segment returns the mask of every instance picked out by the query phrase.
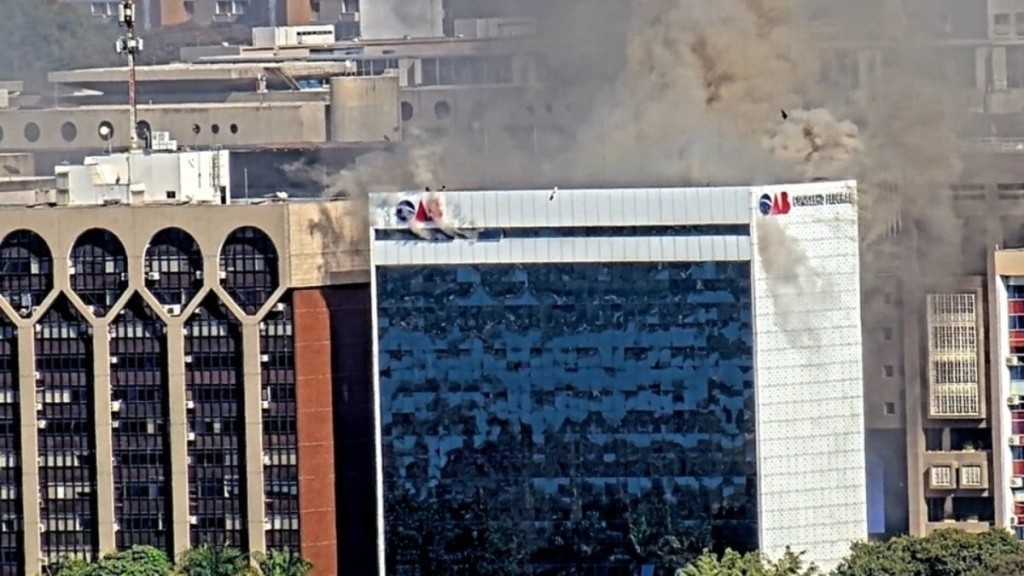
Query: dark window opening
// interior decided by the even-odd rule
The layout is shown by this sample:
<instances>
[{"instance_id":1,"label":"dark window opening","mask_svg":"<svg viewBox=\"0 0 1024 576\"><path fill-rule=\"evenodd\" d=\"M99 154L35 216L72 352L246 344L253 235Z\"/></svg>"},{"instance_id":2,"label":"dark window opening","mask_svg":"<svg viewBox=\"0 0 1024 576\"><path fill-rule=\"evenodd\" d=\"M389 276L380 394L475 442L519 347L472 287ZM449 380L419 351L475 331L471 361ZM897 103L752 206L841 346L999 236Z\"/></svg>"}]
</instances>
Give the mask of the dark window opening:
<instances>
[{"instance_id":1,"label":"dark window opening","mask_svg":"<svg viewBox=\"0 0 1024 576\"><path fill-rule=\"evenodd\" d=\"M264 469L264 486L267 520L271 527L267 534L267 546L271 549L286 549L299 552L298 512L298 470L296 459L277 456L293 454L297 451L296 418L295 363L292 310L287 298L277 304L260 324L261 378L261 390L264 409L263 416L263 445L266 452L273 455Z\"/></svg>"},{"instance_id":2,"label":"dark window opening","mask_svg":"<svg viewBox=\"0 0 1024 576\"><path fill-rule=\"evenodd\" d=\"M185 351L186 355L185 376L188 438L190 513L197 520L191 527L191 543L193 547L207 543L217 545L226 543L245 550L247 542L245 482L244 443L244 380L241 353L242 345L240 325L214 296L209 296L186 323Z\"/></svg>"},{"instance_id":3,"label":"dark window opening","mask_svg":"<svg viewBox=\"0 0 1024 576\"><path fill-rule=\"evenodd\" d=\"M103 317L118 300L128 287L127 259L124 246L116 236L107 230L91 229L83 233L76 241L71 252L71 285L73 290L92 311L98 317Z\"/></svg>"},{"instance_id":4,"label":"dark window opening","mask_svg":"<svg viewBox=\"0 0 1024 576\"><path fill-rule=\"evenodd\" d=\"M41 135L41 131L38 125L34 122L30 122L24 126L24 136L27 141L31 143L35 143L40 139Z\"/></svg>"},{"instance_id":5,"label":"dark window opening","mask_svg":"<svg viewBox=\"0 0 1024 576\"><path fill-rule=\"evenodd\" d=\"M160 304L166 307L170 307L169 312L174 316L195 297L203 283L203 258L198 244L190 234L178 228L169 228L160 231L151 239L145 254L145 278L147 287Z\"/></svg>"},{"instance_id":6,"label":"dark window opening","mask_svg":"<svg viewBox=\"0 0 1024 576\"><path fill-rule=\"evenodd\" d=\"M77 137L77 127L74 123L69 121L62 124L60 131L62 137L65 142L73 142Z\"/></svg>"},{"instance_id":7,"label":"dark window opening","mask_svg":"<svg viewBox=\"0 0 1024 576\"><path fill-rule=\"evenodd\" d=\"M5 529L20 530L22 487L21 481L20 444L20 421L18 407L19 379L18 350L15 327L6 318L0 317L0 398L3 402L0 406L0 468L0 521ZM14 576L24 574L22 567L23 553L21 540L16 532L12 534L0 534L0 576Z\"/></svg>"},{"instance_id":8,"label":"dark window opening","mask_svg":"<svg viewBox=\"0 0 1024 576\"><path fill-rule=\"evenodd\" d=\"M6 236L0 244L0 293L23 318L33 314L35 309L51 291L53 286L52 271L52 256L49 248L43 239L34 232L26 230L17 230Z\"/></svg>"},{"instance_id":9,"label":"dark window opening","mask_svg":"<svg viewBox=\"0 0 1024 576\"><path fill-rule=\"evenodd\" d=\"M97 552L98 543L94 523L96 512L95 456L93 406L92 333L88 325L66 298L60 297L39 321L35 339L36 369L39 374L36 403L40 406L37 438L39 449L39 488L42 553L47 558L66 556L90 560Z\"/></svg>"},{"instance_id":10,"label":"dark window opening","mask_svg":"<svg viewBox=\"0 0 1024 576\"><path fill-rule=\"evenodd\" d=\"M266 303L278 286L278 253L272 241L263 231L253 227L243 227L232 232L222 247L220 261L222 275L222 285L235 302L248 314L254 314Z\"/></svg>"},{"instance_id":11,"label":"dark window opening","mask_svg":"<svg viewBox=\"0 0 1024 576\"><path fill-rule=\"evenodd\" d=\"M162 323L139 296L135 295L111 324L110 335L112 417L116 424L112 431L114 466L115 517L120 527L116 534L116 544L119 551L139 545L152 546L171 554L168 520L171 516L169 493L169 443L167 431L167 360L165 331Z\"/></svg>"}]
</instances>

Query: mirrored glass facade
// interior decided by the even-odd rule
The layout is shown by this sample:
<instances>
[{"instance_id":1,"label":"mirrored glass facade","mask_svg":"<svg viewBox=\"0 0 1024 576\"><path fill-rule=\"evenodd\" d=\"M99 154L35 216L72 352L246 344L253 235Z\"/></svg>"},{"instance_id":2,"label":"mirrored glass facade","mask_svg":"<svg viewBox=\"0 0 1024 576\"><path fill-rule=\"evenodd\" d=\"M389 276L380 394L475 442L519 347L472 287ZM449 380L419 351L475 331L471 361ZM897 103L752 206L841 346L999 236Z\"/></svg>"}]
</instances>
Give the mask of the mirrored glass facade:
<instances>
[{"instance_id":1,"label":"mirrored glass facade","mask_svg":"<svg viewBox=\"0 0 1024 576\"><path fill-rule=\"evenodd\" d=\"M644 564L659 544L645 541L656 523L697 553L703 546L756 548L757 527L750 266L747 262L661 263L385 267L376 269L379 384L382 404L383 466L388 574L451 573L452 566L481 563L480 554L492 553L531 564L537 573L563 573L564 564ZM421 536L428 525L437 536Z\"/></svg>"}]
</instances>

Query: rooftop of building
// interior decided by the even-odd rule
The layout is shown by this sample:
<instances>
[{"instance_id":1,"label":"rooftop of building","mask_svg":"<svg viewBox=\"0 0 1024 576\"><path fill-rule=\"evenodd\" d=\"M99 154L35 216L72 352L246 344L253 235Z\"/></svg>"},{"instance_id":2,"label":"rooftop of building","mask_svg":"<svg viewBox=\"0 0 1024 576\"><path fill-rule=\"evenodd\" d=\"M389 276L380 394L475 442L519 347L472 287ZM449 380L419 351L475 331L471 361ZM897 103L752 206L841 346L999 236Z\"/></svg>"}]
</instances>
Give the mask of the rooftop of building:
<instances>
[{"instance_id":1,"label":"rooftop of building","mask_svg":"<svg viewBox=\"0 0 1024 576\"><path fill-rule=\"evenodd\" d=\"M0 206L0 229L7 231L14 229L31 230L45 239L54 253L64 253L83 231L94 228L108 230L121 240L130 255L141 254L148 242L158 231L169 228L180 228L197 240L204 249L216 251L225 236L240 227L251 226L268 235L273 242L283 262L283 284L299 287L366 282L368 278L369 249L365 207L358 203L309 199L302 201L276 202L244 202L221 205L175 204L48 206Z\"/></svg>"},{"instance_id":2,"label":"rooftop of building","mask_svg":"<svg viewBox=\"0 0 1024 576\"><path fill-rule=\"evenodd\" d=\"M255 46L251 45L186 47L182 49L182 62L136 67L137 81L141 83L233 82L244 81L254 82L269 72L277 72L296 78L344 75L352 72L352 63L361 60L441 57L511 53L515 47L521 47L514 38L479 38L469 39L445 37L347 41L318 45L300 45L296 44ZM102 91L106 85L127 83L128 66L56 71L49 73L48 78L51 84Z\"/></svg>"}]
</instances>

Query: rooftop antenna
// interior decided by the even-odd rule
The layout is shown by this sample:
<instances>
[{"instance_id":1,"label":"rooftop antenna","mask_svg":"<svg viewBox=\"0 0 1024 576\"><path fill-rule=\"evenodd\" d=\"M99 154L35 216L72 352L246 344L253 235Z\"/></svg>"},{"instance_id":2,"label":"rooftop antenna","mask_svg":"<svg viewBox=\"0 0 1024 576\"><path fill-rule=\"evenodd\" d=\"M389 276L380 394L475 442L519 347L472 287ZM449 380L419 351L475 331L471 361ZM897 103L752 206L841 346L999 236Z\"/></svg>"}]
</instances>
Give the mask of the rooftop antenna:
<instances>
[{"instance_id":1,"label":"rooftop antenna","mask_svg":"<svg viewBox=\"0 0 1024 576\"><path fill-rule=\"evenodd\" d=\"M139 141L137 111L136 70L136 55L143 49L143 40L135 35L135 7L134 0L123 0L118 9L118 25L126 27L126 34L118 39L116 46L117 54L126 54L128 59L129 75L128 87L129 111L129 151L135 153L140 151Z\"/></svg>"}]
</instances>

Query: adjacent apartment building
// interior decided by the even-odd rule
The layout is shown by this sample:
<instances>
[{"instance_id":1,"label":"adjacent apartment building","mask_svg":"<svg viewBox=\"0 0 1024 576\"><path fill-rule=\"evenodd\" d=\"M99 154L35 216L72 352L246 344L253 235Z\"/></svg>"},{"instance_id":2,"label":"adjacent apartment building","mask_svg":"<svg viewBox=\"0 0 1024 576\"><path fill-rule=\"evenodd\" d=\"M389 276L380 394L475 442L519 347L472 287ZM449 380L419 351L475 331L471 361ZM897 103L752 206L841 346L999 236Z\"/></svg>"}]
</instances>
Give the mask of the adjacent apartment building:
<instances>
[{"instance_id":1,"label":"adjacent apartment building","mask_svg":"<svg viewBox=\"0 0 1024 576\"><path fill-rule=\"evenodd\" d=\"M851 541L867 538L859 257L855 182L825 182L784 186L726 188L487 191L371 196L375 391L379 396L378 430L383 551L381 573L422 573L425 550L407 540L406 510L425 508L437 534L473 542L494 525L473 523L482 516L513 531L537 569L557 569L565 561L594 562L554 544L581 537L598 548L617 545L636 507L668 505L694 542L781 554L787 545L801 546L821 566L830 567L846 554Z\"/></svg>"}]
</instances>

